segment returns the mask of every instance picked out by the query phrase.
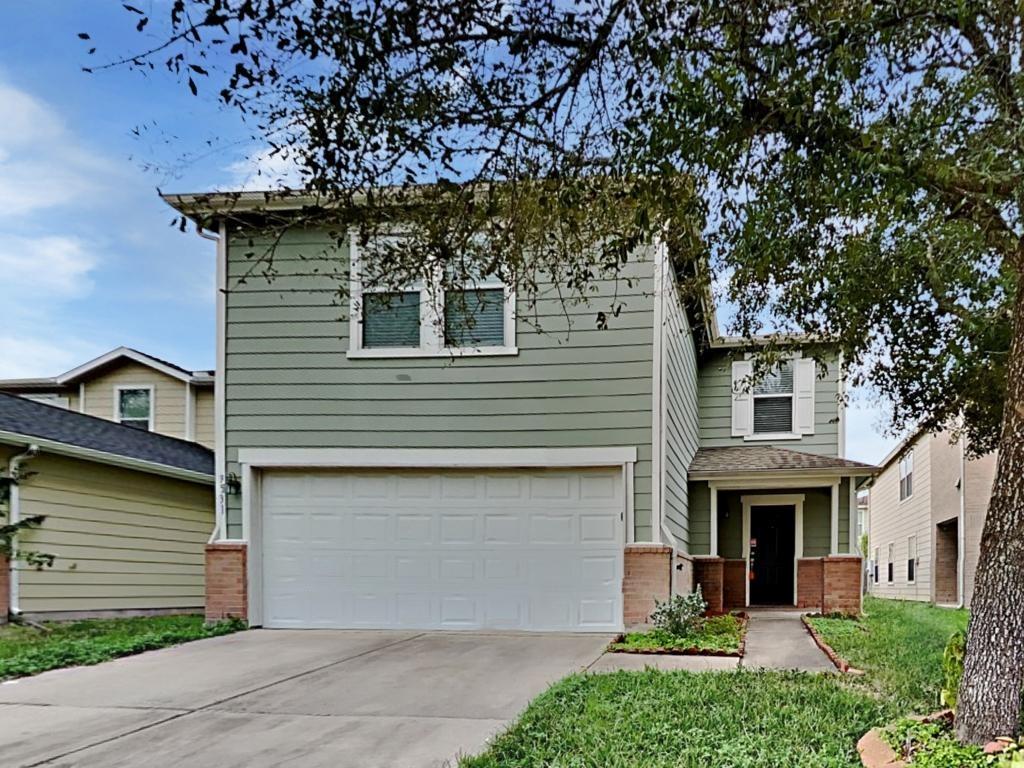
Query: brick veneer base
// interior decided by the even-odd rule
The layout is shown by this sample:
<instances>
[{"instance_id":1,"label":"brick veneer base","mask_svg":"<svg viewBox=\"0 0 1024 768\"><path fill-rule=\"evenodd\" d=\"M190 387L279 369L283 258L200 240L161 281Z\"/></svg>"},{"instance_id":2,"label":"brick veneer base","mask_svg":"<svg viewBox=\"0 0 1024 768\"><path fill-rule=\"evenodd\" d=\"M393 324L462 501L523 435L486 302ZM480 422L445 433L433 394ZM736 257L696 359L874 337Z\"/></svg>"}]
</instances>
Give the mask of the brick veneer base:
<instances>
[{"instance_id":1,"label":"brick veneer base","mask_svg":"<svg viewBox=\"0 0 1024 768\"><path fill-rule=\"evenodd\" d=\"M699 584L704 599L708 606L708 613L721 613L724 609L724 560L719 557L695 557L694 562L694 576L695 586Z\"/></svg>"},{"instance_id":2,"label":"brick veneer base","mask_svg":"<svg viewBox=\"0 0 1024 768\"><path fill-rule=\"evenodd\" d=\"M665 545L644 545L627 545L624 556L623 601L623 619L626 626L647 623L655 605L655 600L665 601L669 598L671 587L671 571L673 567L672 548Z\"/></svg>"},{"instance_id":3,"label":"brick veneer base","mask_svg":"<svg viewBox=\"0 0 1024 768\"><path fill-rule=\"evenodd\" d=\"M849 615L859 615L861 611L861 557L854 555L832 555L822 559L823 578L822 599L822 612L826 614L838 613Z\"/></svg>"},{"instance_id":4,"label":"brick veneer base","mask_svg":"<svg viewBox=\"0 0 1024 768\"><path fill-rule=\"evenodd\" d=\"M10 581L10 570L9 561L5 556L0 556L0 625L7 624L9 615Z\"/></svg>"},{"instance_id":5,"label":"brick veneer base","mask_svg":"<svg viewBox=\"0 0 1024 768\"><path fill-rule=\"evenodd\" d=\"M205 557L205 617L207 621L218 621L229 618L248 619L247 584L247 545L243 543L213 543L206 546Z\"/></svg>"},{"instance_id":6,"label":"brick veneer base","mask_svg":"<svg viewBox=\"0 0 1024 768\"><path fill-rule=\"evenodd\" d=\"M822 558L802 558L797 560L797 607L804 609L820 610L822 603L823 573Z\"/></svg>"},{"instance_id":7,"label":"brick veneer base","mask_svg":"<svg viewBox=\"0 0 1024 768\"><path fill-rule=\"evenodd\" d=\"M723 610L727 612L733 610L746 608L746 580L747 574L746 561L742 559L725 559L723 565Z\"/></svg>"},{"instance_id":8,"label":"brick veneer base","mask_svg":"<svg viewBox=\"0 0 1024 768\"><path fill-rule=\"evenodd\" d=\"M694 573L694 562L693 558L687 555L677 552L675 564L675 586L674 590L675 594L687 594L693 591L695 586Z\"/></svg>"}]
</instances>

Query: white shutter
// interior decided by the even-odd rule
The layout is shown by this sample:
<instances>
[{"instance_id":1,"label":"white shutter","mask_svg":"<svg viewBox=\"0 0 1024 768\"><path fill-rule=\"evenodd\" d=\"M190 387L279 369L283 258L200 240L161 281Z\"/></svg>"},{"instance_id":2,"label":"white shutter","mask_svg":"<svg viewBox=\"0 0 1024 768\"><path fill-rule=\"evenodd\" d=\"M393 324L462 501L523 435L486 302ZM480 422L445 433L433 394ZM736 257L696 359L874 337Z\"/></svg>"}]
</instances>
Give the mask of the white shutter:
<instances>
[{"instance_id":1,"label":"white shutter","mask_svg":"<svg viewBox=\"0 0 1024 768\"><path fill-rule=\"evenodd\" d=\"M752 361L733 361L732 368L731 386L732 390L732 436L746 436L752 434L753 415L752 411L753 403L750 389L748 380L752 373Z\"/></svg>"},{"instance_id":2,"label":"white shutter","mask_svg":"<svg viewBox=\"0 0 1024 768\"><path fill-rule=\"evenodd\" d=\"M816 362L812 359L802 358L794 360L795 430L800 435L814 434L815 410L814 392L816 375Z\"/></svg>"}]
</instances>

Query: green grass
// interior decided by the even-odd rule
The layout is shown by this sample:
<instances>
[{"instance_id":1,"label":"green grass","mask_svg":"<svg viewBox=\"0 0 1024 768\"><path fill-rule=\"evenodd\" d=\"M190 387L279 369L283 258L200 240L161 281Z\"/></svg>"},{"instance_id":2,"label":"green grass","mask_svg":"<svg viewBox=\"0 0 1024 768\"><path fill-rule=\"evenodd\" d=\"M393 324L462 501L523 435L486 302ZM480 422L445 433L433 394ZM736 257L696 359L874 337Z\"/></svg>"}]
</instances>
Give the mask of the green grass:
<instances>
[{"instance_id":1,"label":"green grass","mask_svg":"<svg viewBox=\"0 0 1024 768\"><path fill-rule=\"evenodd\" d=\"M887 600L869 597L864 600L864 617L859 621L836 618L815 618L811 621L824 640L843 658L855 667L867 673L861 682L872 687L906 713L915 712L925 714L939 708L939 695L942 685L942 654L951 634L967 625L967 611L939 608L923 603Z\"/></svg>"},{"instance_id":2,"label":"green grass","mask_svg":"<svg viewBox=\"0 0 1024 768\"><path fill-rule=\"evenodd\" d=\"M737 617L730 615L709 617L704 623L702 629L680 637L658 629L645 632L628 633L622 641L609 646L609 650L672 650L695 649L706 652L738 653L743 635L743 622Z\"/></svg>"},{"instance_id":3,"label":"green grass","mask_svg":"<svg viewBox=\"0 0 1024 768\"><path fill-rule=\"evenodd\" d=\"M46 623L44 630L29 626L10 625L0 628L0 679L25 676L63 667L95 664L109 659L237 631L245 626L236 620L205 627L203 617L191 615L165 616Z\"/></svg>"},{"instance_id":4,"label":"green grass","mask_svg":"<svg viewBox=\"0 0 1024 768\"><path fill-rule=\"evenodd\" d=\"M747 671L697 674L649 671L567 677L534 700L517 722L482 755L461 760L460 768L521 768L542 766L612 768L639 766L646 768L850 768L859 764L854 743L868 728L885 721L889 713L880 701L829 676Z\"/></svg>"}]
</instances>

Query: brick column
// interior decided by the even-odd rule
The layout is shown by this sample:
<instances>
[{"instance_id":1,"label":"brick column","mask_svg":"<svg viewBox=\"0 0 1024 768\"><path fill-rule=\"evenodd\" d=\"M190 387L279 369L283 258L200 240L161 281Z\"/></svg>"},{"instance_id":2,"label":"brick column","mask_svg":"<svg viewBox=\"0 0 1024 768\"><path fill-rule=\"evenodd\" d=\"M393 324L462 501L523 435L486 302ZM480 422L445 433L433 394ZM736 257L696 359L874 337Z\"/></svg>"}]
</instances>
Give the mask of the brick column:
<instances>
[{"instance_id":1,"label":"brick column","mask_svg":"<svg viewBox=\"0 0 1024 768\"><path fill-rule=\"evenodd\" d=\"M719 557L696 557L694 561L694 580L701 588L704 599L708 605L708 613L722 613L724 609L724 559Z\"/></svg>"},{"instance_id":2,"label":"brick column","mask_svg":"<svg viewBox=\"0 0 1024 768\"><path fill-rule=\"evenodd\" d=\"M823 563L821 558L802 558L797 560L797 604L798 608L821 610L822 604L823 574Z\"/></svg>"},{"instance_id":3,"label":"brick column","mask_svg":"<svg viewBox=\"0 0 1024 768\"><path fill-rule=\"evenodd\" d=\"M10 606L9 604L10 596L10 576L9 561L6 556L0 555L0 625L4 625L8 622Z\"/></svg>"},{"instance_id":4,"label":"brick column","mask_svg":"<svg viewBox=\"0 0 1024 768\"><path fill-rule=\"evenodd\" d=\"M677 552L675 562L676 573L675 574L675 594L689 594L695 589L694 569L694 562L693 558L687 555Z\"/></svg>"},{"instance_id":5,"label":"brick column","mask_svg":"<svg viewBox=\"0 0 1024 768\"><path fill-rule=\"evenodd\" d=\"M205 613L206 620L210 622L218 621L228 618L248 619L247 570L247 545L243 543L220 542L206 545L205 554L205 592L206 596Z\"/></svg>"},{"instance_id":6,"label":"brick column","mask_svg":"<svg viewBox=\"0 0 1024 768\"><path fill-rule=\"evenodd\" d=\"M746 594L747 574L746 559L726 559L723 564L723 611L742 609L746 608Z\"/></svg>"},{"instance_id":7,"label":"brick column","mask_svg":"<svg viewBox=\"0 0 1024 768\"><path fill-rule=\"evenodd\" d=\"M626 626L647 623L655 607L655 600L664 601L669 598L671 589L672 548L666 545L638 544L626 546L624 560L623 595L623 619Z\"/></svg>"},{"instance_id":8,"label":"brick column","mask_svg":"<svg viewBox=\"0 0 1024 768\"><path fill-rule=\"evenodd\" d=\"M854 555L833 555L823 558L822 612L826 614L838 613L855 616L861 613L861 557Z\"/></svg>"}]
</instances>

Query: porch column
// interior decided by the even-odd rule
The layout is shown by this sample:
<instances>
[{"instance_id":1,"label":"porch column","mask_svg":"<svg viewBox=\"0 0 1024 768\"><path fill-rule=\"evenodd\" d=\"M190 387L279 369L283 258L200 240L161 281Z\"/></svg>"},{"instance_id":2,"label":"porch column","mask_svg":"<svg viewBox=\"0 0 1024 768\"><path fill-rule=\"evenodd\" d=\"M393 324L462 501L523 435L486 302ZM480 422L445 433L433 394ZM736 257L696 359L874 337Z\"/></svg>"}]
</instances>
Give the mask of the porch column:
<instances>
[{"instance_id":1,"label":"porch column","mask_svg":"<svg viewBox=\"0 0 1024 768\"><path fill-rule=\"evenodd\" d=\"M839 554L839 500L840 482L836 481L831 487L831 512L830 531L831 535L830 546L830 554L834 555Z\"/></svg>"},{"instance_id":2,"label":"porch column","mask_svg":"<svg viewBox=\"0 0 1024 768\"><path fill-rule=\"evenodd\" d=\"M714 482L709 482L710 496L710 543L709 554L713 557L717 557L719 553L718 528L718 492L717 487Z\"/></svg>"}]
</instances>

